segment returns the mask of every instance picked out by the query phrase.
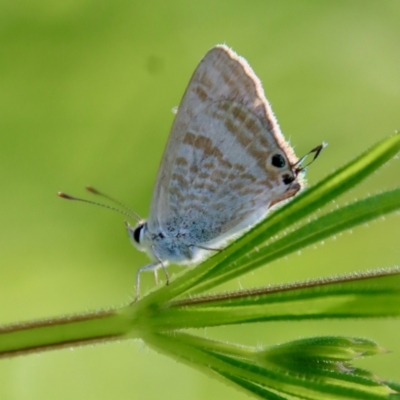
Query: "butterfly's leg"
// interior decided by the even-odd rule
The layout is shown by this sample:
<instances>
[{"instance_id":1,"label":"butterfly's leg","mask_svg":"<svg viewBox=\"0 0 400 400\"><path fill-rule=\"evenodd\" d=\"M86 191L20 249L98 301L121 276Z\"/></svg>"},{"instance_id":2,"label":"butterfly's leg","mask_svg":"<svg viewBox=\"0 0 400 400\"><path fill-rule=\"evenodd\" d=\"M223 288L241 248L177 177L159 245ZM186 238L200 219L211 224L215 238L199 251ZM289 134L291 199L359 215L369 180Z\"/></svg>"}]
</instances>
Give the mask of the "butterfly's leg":
<instances>
[{"instance_id":1,"label":"butterfly's leg","mask_svg":"<svg viewBox=\"0 0 400 400\"><path fill-rule=\"evenodd\" d=\"M169 275L166 268L166 264L158 257L155 249L153 245L152 247L153 253L155 257L156 257L159 262L157 265L159 269L160 265L162 267L166 277L166 285L169 285ZM156 270L155 272L156 279L156 283L157 285L158 281Z\"/></svg>"},{"instance_id":2,"label":"butterfly's leg","mask_svg":"<svg viewBox=\"0 0 400 400\"><path fill-rule=\"evenodd\" d=\"M166 268L166 266L161 260L161 267L162 267L166 277L166 285L169 285L169 275Z\"/></svg>"},{"instance_id":3,"label":"butterfly's leg","mask_svg":"<svg viewBox=\"0 0 400 400\"><path fill-rule=\"evenodd\" d=\"M136 302L137 301L139 297L140 287L140 276L141 272L146 271L152 270L156 273L155 271L159 268L160 264L159 262L155 262L147 265L143 267L139 268L136 274L136 281L135 298L134 302Z\"/></svg>"},{"instance_id":4,"label":"butterfly's leg","mask_svg":"<svg viewBox=\"0 0 400 400\"><path fill-rule=\"evenodd\" d=\"M154 268L153 273L154 271L154 276L155 284L158 285L158 268Z\"/></svg>"}]
</instances>

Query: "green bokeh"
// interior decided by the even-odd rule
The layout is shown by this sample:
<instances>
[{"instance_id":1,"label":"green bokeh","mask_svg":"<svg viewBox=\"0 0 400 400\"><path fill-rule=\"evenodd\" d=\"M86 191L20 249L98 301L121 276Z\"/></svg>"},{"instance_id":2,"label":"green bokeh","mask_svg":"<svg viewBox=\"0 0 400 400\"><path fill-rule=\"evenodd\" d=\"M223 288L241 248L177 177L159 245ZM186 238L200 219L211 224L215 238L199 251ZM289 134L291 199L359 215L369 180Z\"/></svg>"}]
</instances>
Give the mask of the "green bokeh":
<instances>
[{"instance_id":1,"label":"green bokeh","mask_svg":"<svg viewBox=\"0 0 400 400\"><path fill-rule=\"evenodd\" d=\"M136 268L148 262L145 256L131 248L124 229L123 217L94 207L60 200L54 194L59 190L90 197L81 189L89 183L130 205L140 214L146 217L156 173L173 118L171 109L178 104L192 72L205 52L217 43L226 43L247 59L261 79L283 131L301 156L324 140L330 145L308 172L308 181L312 184L400 126L400 4L399 0L281 1L119 1L3 1L0 6L0 182L1 186L0 231L1 256L0 273L0 323L5 323L80 312L122 304L131 298ZM244 394L152 352L139 342L120 343L0 361L0 398L5 400L90 399L192 399L247 398ZM347 233L314 249L309 249L233 283L233 287L264 284L400 264L399 215ZM253 344L272 344L311 335L332 334L367 336L394 352L363 363L385 378L400 379L399 320L346 322L279 323L207 330L206 335ZM396 159L344 198L341 202L400 185L399 163ZM151 274L144 278L144 287L153 285Z\"/></svg>"}]
</instances>

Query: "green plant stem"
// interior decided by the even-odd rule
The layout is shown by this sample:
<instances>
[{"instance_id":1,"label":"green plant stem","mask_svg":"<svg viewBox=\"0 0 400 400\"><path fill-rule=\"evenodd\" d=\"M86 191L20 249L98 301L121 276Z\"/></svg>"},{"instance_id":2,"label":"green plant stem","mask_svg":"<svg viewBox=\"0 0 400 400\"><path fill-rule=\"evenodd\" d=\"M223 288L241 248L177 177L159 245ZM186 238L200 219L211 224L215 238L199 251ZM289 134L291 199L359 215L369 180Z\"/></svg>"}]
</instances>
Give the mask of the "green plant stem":
<instances>
[{"instance_id":1,"label":"green plant stem","mask_svg":"<svg viewBox=\"0 0 400 400\"><path fill-rule=\"evenodd\" d=\"M108 311L102 311L95 313L71 316L11 325L0 327L0 357L8 357L54 349L115 340L127 337L134 337L136 331L132 329L132 319L128 316L132 313L126 307L121 309Z\"/></svg>"}]
</instances>

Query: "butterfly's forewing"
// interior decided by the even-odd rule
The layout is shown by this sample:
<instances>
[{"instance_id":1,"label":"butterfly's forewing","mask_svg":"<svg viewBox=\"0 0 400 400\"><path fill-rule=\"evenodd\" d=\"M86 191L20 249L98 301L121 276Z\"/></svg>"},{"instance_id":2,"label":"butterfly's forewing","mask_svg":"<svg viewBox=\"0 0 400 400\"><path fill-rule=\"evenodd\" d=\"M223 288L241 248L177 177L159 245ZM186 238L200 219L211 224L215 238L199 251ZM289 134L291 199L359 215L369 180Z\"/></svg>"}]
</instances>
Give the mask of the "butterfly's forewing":
<instances>
[{"instance_id":1,"label":"butterfly's forewing","mask_svg":"<svg viewBox=\"0 0 400 400\"><path fill-rule=\"evenodd\" d=\"M194 72L178 110L159 170L152 201L148 225L150 231L162 230L173 235L182 235L189 244L217 243L256 222L265 215L270 205L294 195L300 188L300 183L295 181L290 184L284 183L288 176L294 176L293 167L297 160L292 149L288 146L283 137L264 94L259 80L245 60L225 46L217 46L209 51ZM280 156L280 166L273 166L272 156Z\"/></svg>"}]
</instances>

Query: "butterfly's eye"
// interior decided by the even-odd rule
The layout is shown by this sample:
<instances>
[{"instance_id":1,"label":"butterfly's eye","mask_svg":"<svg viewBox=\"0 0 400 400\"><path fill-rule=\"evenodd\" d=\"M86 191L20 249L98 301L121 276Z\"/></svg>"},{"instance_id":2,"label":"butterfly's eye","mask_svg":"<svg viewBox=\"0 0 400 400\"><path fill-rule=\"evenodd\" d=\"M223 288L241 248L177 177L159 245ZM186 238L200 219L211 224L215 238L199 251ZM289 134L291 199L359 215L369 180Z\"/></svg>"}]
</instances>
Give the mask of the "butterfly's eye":
<instances>
[{"instance_id":1,"label":"butterfly's eye","mask_svg":"<svg viewBox=\"0 0 400 400\"><path fill-rule=\"evenodd\" d=\"M286 185L288 185L294 181L296 179L293 176L286 174L282 176L283 182Z\"/></svg>"},{"instance_id":2,"label":"butterfly's eye","mask_svg":"<svg viewBox=\"0 0 400 400\"><path fill-rule=\"evenodd\" d=\"M271 159L271 161L272 165L278 168L282 168L285 167L286 163L285 159L284 158L281 154L274 154Z\"/></svg>"},{"instance_id":3,"label":"butterfly's eye","mask_svg":"<svg viewBox=\"0 0 400 400\"><path fill-rule=\"evenodd\" d=\"M142 228L143 230L144 225L142 224L136 227L133 232L133 237L136 242L136 243L140 244L141 238Z\"/></svg>"}]
</instances>

